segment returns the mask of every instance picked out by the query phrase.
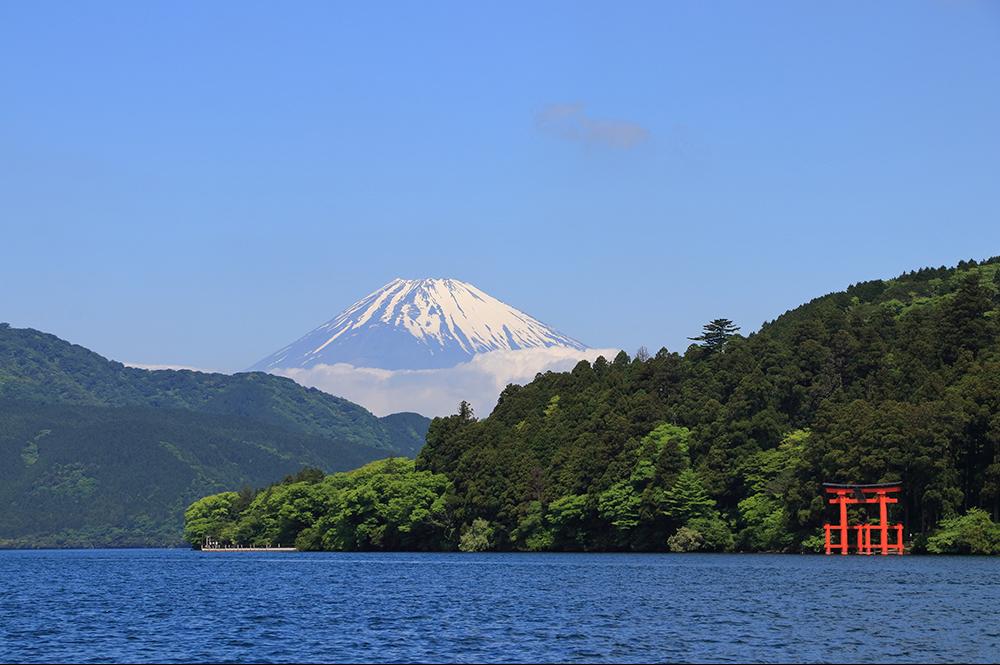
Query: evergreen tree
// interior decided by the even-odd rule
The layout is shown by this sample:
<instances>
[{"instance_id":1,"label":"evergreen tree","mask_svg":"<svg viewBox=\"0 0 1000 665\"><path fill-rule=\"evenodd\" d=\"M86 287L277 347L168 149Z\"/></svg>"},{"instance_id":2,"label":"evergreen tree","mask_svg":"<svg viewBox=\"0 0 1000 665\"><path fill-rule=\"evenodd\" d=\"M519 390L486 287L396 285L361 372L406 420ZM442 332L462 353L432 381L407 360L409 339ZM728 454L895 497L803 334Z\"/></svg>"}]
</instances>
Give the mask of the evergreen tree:
<instances>
[{"instance_id":1,"label":"evergreen tree","mask_svg":"<svg viewBox=\"0 0 1000 665\"><path fill-rule=\"evenodd\" d=\"M699 342L701 346L711 351L715 351L722 350L728 341L737 334L740 328L734 325L733 321L723 318L719 318L714 320L703 326L703 333L696 337L687 338L693 341Z\"/></svg>"},{"instance_id":2,"label":"evergreen tree","mask_svg":"<svg viewBox=\"0 0 1000 665\"><path fill-rule=\"evenodd\" d=\"M974 353L987 344L990 338L990 320L986 318L986 313L992 309L993 305L990 291L982 284L979 272L974 272L963 279L951 300L945 303L942 308L939 330L944 358L947 362L953 362L957 357L959 352L964 349Z\"/></svg>"},{"instance_id":3,"label":"evergreen tree","mask_svg":"<svg viewBox=\"0 0 1000 665\"><path fill-rule=\"evenodd\" d=\"M710 516L715 507L715 503L708 494L702 484L697 474L693 469L688 468L681 471L672 487L668 491L664 499L665 512L672 518L684 525L693 518Z\"/></svg>"}]
</instances>

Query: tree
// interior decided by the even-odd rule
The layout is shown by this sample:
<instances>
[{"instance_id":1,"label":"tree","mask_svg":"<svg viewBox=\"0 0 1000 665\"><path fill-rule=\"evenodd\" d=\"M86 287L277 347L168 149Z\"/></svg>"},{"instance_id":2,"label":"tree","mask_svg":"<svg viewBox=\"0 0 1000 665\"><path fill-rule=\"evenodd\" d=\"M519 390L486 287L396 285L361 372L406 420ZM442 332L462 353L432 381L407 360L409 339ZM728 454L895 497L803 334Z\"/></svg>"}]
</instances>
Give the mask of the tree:
<instances>
[{"instance_id":1,"label":"tree","mask_svg":"<svg viewBox=\"0 0 1000 665\"><path fill-rule=\"evenodd\" d=\"M704 539L699 531L686 527L682 527L669 538L667 544L671 552L681 553L698 551L704 546Z\"/></svg>"},{"instance_id":2,"label":"tree","mask_svg":"<svg viewBox=\"0 0 1000 665\"><path fill-rule=\"evenodd\" d=\"M482 552L491 550L493 547L493 540L494 530L488 521L482 518L476 518L465 530L460 539L459 550L463 552Z\"/></svg>"},{"instance_id":3,"label":"tree","mask_svg":"<svg viewBox=\"0 0 1000 665\"><path fill-rule=\"evenodd\" d=\"M231 527L236 516L233 509L234 504L238 497L237 492L226 492L219 494L207 496L191 504L185 513L185 539L191 544L197 547L203 544L204 540L208 538L215 540L228 540L227 532Z\"/></svg>"},{"instance_id":4,"label":"tree","mask_svg":"<svg viewBox=\"0 0 1000 665\"><path fill-rule=\"evenodd\" d=\"M733 321L723 318L719 318L714 320L703 326L703 333L696 337L687 338L693 341L699 342L702 347L714 352L715 351L722 350L730 339L737 335L740 328L734 325Z\"/></svg>"},{"instance_id":5,"label":"tree","mask_svg":"<svg viewBox=\"0 0 1000 665\"><path fill-rule=\"evenodd\" d=\"M536 500L529 503L525 506L523 514L519 520L517 526L511 533L511 539L518 549L529 551L543 551L551 549L554 543L553 531L547 524L545 511L540 502Z\"/></svg>"},{"instance_id":6,"label":"tree","mask_svg":"<svg viewBox=\"0 0 1000 665\"><path fill-rule=\"evenodd\" d=\"M586 527L591 517L590 510L587 505L587 495L566 495L549 504L548 518L554 529L554 546L563 549L583 549L588 542Z\"/></svg>"},{"instance_id":7,"label":"tree","mask_svg":"<svg viewBox=\"0 0 1000 665\"><path fill-rule=\"evenodd\" d=\"M600 494L598 498L598 505L599 515L608 522L619 532L626 533L639 525L640 498L629 481L619 481Z\"/></svg>"},{"instance_id":8,"label":"tree","mask_svg":"<svg viewBox=\"0 0 1000 665\"><path fill-rule=\"evenodd\" d=\"M705 490L696 472L689 468L685 468L678 476L672 487L668 490L664 499L665 510L668 515L683 524L697 517L706 517L712 514L715 507L715 503Z\"/></svg>"},{"instance_id":9,"label":"tree","mask_svg":"<svg viewBox=\"0 0 1000 665\"><path fill-rule=\"evenodd\" d=\"M783 551L793 545L793 534L789 528L788 519L784 506L779 499L763 493L758 493L740 501L738 505L741 523L747 526L740 532L741 547L754 551Z\"/></svg>"},{"instance_id":10,"label":"tree","mask_svg":"<svg viewBox=\"0 0 1000 665\"><path fill-rule=\"evenodd\" d=\"M459 405L458 414L460 420L467 422L475 420L474 411L470 403L465 400L462 400Z\"/></svg>"},{"instance_id":11,"label":"tree","mask_svg":"<svg viewBox=\"0 0 1000 665\"><path fill-rule=\"evenodd\" d=\"M973 507L965 515L942 520L939 529L928 538L927 549L930 553L941 554L948 553L955 554L1000 554L1000 525L991 521L988 512Z\"/></svg>"},{"instance_id":12,"label":"tree","mask_svg":"<svg viewBox=\"0 0 1000 665\"><path fill-rule=\"evenodd\" d=\"M963 278L953 297L942 306L939 333L944 359L949 363L954 361L963 349L975 353L988 344L992 336L991 323L987 316L993 305L990 291L982 284L979 273L975 272Z\"/></svg>"},{"instance_id":13,"label":"tree","mask_svg":"<svg viewBox=\"0 0 1000 665\"><path fill-rule=\"evenodd\" d=\"M327 511L316 521L317 528L323 532L322 543L324 550L432 550L449 549L455 545L449 536L451 524L446 498L452 491L450 483L443 475L415 470L413 461L402 458L389 458L369 464L352 472L330 475L323 483L330 495Z\"/></svg>"},{"instance_id":14,"label":"tree","mask_svg":"<svg viewBox=\"0 0 1000 665\"><path fill-rule=\"evenodd\" d=\"M714 510L712 515L705 517L698 517L692 520L683 528L690 529L701 536L701 551L728 551L732 549L734 542L734 538L732 532L727 524Z\"/></svg>"},{"instance_id":15,"label":"tree","mask_svg":"<svg viewBox=\"0 0 1000 665\"><path fill-rule=\"evenodd\" d=\"M324 472L320 469L308 466L301 469L298 473L286 476L281 483L288 484L299 482L304 482L314 484L322 481L325 476Z\"/></svg>"}]
</instances>

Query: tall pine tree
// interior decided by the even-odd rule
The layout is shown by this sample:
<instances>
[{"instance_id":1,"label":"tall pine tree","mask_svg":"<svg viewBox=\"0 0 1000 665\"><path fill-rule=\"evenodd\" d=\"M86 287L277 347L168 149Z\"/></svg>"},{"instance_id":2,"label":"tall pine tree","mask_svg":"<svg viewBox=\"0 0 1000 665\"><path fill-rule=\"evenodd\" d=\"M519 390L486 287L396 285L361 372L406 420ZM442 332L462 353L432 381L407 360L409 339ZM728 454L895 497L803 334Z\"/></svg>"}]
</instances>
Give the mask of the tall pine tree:
<instances>
[{"instance_id":1,"label":"tall pine tree","mask_svg":"<svg viewBox=\"0 0 1000 665\"><path fill-rule=\"evenodd\" d=\"M740 328L734 325L733 321L723 318L719 318L714 320L703 326L703 333L696 337L687 338L693 341L699 342L701 346L711 351L717 351L723 349L727 342L739 332Z\"/></svg>"}]
</instances>

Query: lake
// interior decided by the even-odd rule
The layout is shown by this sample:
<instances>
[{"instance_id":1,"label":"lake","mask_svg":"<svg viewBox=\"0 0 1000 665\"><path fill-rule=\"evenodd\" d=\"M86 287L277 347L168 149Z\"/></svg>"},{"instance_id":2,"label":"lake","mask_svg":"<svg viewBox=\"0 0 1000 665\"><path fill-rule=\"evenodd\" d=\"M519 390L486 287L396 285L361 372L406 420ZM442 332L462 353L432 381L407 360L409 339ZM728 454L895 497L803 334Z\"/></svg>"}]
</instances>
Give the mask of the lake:
<instances>
[{"instance_id":1,"label":"lake","mask_svg":"<svg viewBox=\"0 0 1000 665\"><path fill-rule=\"evenodd\" d=\"M775 555L235 553L209 554L184 550L78 550L74 551L0 551L0 661L69 662L283 661L440 662L460 661L581 662L688 661L741 662L806 661L983 662L1000 660L1000 558L787 556Z\"/></svg>"}]
</instances>

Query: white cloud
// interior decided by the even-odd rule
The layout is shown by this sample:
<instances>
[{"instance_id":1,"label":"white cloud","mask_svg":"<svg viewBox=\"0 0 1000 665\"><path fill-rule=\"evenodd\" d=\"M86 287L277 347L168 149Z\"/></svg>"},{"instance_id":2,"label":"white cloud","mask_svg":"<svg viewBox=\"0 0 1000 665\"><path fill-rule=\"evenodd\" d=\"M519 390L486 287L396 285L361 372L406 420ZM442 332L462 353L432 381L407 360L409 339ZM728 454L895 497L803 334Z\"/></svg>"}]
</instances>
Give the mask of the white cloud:
<instances>
[{"instance_id":1,"label":"white cloud","mask_svg":"<svg viewBox=\"0 0 1000 665\"><path fill-rule=\"evenodd\" d=\"M163 370L188 370L205 373L219 373L219 371L215 370L183 365L163 364L156 364L138 363L125 361L121 363L125 366L152 371Z\"/></svg>"},{"instance_id":2,"label":"white cloud","mask_svg":"<svg viewBox=\"0 0 1000 665\"><path fill-rule=\"evenodd\" d=\"M291 378L303 385L310 386L361 404L379 416L402 411L412 411L429 416L440 416L454 413L461 399L469 401L479 416L486 416L494 407L500 392L510 383L524 384L531 381L537 373L548 371L567 371L582 359L592 361L603 354L609 361L618 353L619 349L589 349L582 351L565 348L543 348L512 351L496 351L477 355L470 361L451 368L423 370L389 370L351 366L347 364L321 365L308 369L293 369L277 370L273 373Z\"/></svg>"},{"instance_id":3,"label":"white cloud","mask_svg":"<svg viewBox=\"0 0 1000 665\"><path fill-rule=\"evenodd\" d=\"M536 116L536 123L539 129L546 132L567 140L627 150L646 142L650 136L650 132L644 127L632 121L596 118L590 115L582 104L551 104L540 111Z\"/></svg>"}]
</instances>

